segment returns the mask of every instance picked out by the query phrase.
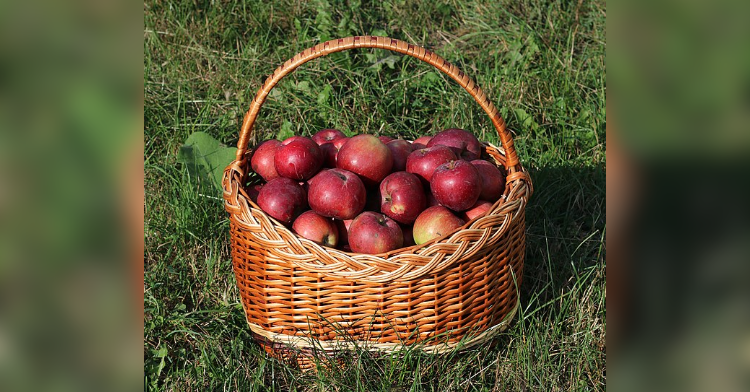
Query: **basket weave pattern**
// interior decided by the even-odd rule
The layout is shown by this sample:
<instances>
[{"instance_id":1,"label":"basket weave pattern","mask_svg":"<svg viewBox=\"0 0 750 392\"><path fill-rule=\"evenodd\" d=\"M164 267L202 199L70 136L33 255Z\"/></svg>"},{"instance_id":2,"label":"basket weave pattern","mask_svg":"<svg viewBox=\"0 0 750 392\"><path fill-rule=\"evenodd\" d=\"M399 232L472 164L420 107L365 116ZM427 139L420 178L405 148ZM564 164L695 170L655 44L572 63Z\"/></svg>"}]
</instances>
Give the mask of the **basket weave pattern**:
<instances>
[{"instance_id":1,"label":"basket weave pattern","mask_svg":"<svg viewBox=\"0 0 750 392\"><path fill-rule=\"evenodd\" d=\"M388 350L404 344L422 344L425 350L440 351L462 339L470 345L485 341L505 327L517 307L517 289L521 281L525 248L524 223L525 205L532 191L528 175L518 161L510 135L494 106L468 77L434 53L393 39L380 37L352 37L319 44L297 55L276 70L258 92L244 120L238 145L237 159L226 168L223 182L225 206L230 215L230 229L234 271L249 326L267 350L277 353L280 344L301 348L310 347L312 339L319 347L332 350L341 346L341 330L351 339L377 350ZM468 223L456 232L424 244L377 255L351 253L321 246L298 236L263 212L248 196L244 187L249 169L247 145L257 114L271 89L286 75L305 62L332 52L361 47L372 47L392 50L412 56L429 63L450 76L469 92L488 114L499 133L503 148L486 145L486 153L508 173L505 194L487 214Z\"/></svg>"}]
</instances>

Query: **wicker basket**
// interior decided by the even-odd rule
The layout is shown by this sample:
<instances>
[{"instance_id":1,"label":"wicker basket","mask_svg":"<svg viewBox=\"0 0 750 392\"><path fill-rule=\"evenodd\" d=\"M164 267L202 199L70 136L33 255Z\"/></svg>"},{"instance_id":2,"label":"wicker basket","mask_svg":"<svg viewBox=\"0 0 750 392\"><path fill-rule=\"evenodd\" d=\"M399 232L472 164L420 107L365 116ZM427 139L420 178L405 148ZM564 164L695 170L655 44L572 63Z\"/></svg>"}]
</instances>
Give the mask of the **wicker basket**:
<instances>
[{"instance_id":1,"label":"wicker basket","mask_svg":"<svg viewBox=\"0 0 750 392\"><path fill-rule=\"evenodd\" d=\"M454 66L430 51L398 40L382 37L360 36L329 41L304 50L275 70L257 93L244 119L239 139L236 160L226 168L223 183L225 206L230 215L231 242L234 272L249 326L259 343L274 356L308 366L310 351L344 352L355 345L360 349L387 351L410 345L434 353L482 343L507 327L517 308L517 290L522 276L525 246L524 210L532 189L529 177L518 161L511 136L494 106L476 84ZM432 65L452 78L474 98L489 116L500 137L502 148L486 144L486 153L508 173L505 193L486 215L474 219L455 232L427 243L378 255L350 253L318 245L297 235L270 217L251 201L244 187L249 176L248 143L258 113L272 88L285 76L304 63L327 54L357 48L387 49L414 57Z\"/></svg>"}]
</instances>

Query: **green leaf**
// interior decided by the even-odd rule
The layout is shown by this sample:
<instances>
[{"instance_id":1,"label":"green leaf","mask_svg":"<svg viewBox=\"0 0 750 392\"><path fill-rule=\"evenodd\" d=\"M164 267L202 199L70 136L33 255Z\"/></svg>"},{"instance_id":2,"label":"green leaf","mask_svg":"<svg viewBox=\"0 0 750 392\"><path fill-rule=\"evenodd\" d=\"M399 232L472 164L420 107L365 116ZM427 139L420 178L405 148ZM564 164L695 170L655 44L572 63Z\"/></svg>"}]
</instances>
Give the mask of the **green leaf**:
<instances>
[{"instance_id":1,"label":"green leaf","mask_svg":"<svg viewBox=\"0 0 750 392\"><path fill-rule=\"evenodd\" d=\"M429 71L422 76L420 84L423 86L432 86L440 82L441 78L438 74L437 72Z\"/></svg>"},{"instance_id":2,"label":"green leaf","mask_svg":"<svg viewBox=\"0 0 750 392\"><path fill-rule=\"evenodd\" d=\"M296 89L301 92L308 94L310 93L310 83L307 81L301 81L296 85Z\"/></svg>"},{"instance_id":3,"label":"green leaf","mask_svg":"<svg viewBox=\"0 0 750 392\"><path fill-rule=\"evenodd\" d=\"M513 111L516 117L521 125L522 129L527 130L537 130L539 126L534 119L533 116L529 115L524 109L518 108Z\"/></svg>"},{"instance_id":4,"label":"green leaf","mask_svg":"<svg viewBox=\"0 0 750 392\"><path fill-rule=\"evenodd\" d=\"M317 97L317 101L318 105L322 105L328 102L329 97L331 92L332 92L332 88L331 85L326 85L323 89L318 95Z\"/></svg>"},{"instance_id":5,"label":"green leaf","mask_svg":"<svg viewBox=\"0 0 750 392\"><path fill-rule=\"evenodd\" d=\"M392 55L387 57L382 60L390 69L394 69L395 65L395 63L399 61L401 58L400 56Z\"/></svg>"},{"instance_id":6,"label":"green leaf","mask_svg":"<svg viewBox=\"0 0 750 392\"><path fill-rule=\"evenodd\" d=\"M373 63L369 68L379 72L382 68L383 64L386 64L390 69L394 69L395 65L402 57L395 55L390 55L382 58L378 58L374 55L371 57L367 56L368 61Z\"/></svg>"},{"instance_id":7,"label":"green leaf","mask_svg":"<svg viewBox=\"0 0 750 392\"><path fill-rule=\"evenodd\" d=\"M168 353L168 349L164 346L160 346L157 350L151 350L155 358L162 358L166 357Z\"/></svg>"},{"instance_id":8,"label":"green leaf","mask_svg":"<svg viewBox=\"0 0 750 392\"><path fill-rule=\"evenodd\" d=\"M224 169L235 159L236 148L224 146L217 140L205 132L198 131L190 135L183 146L179 150L177 158L178 162L186 166L191 176L198 177L201 181L212 184L218 192L221 188L221 183Z\"/></svg>"},{"instance_id":9,"label":"green leaf","mask_svg":"<svg viewBox=\"0 0 750 392\"><path fill-rule=\"evenodd\" d=\"M532 56L536 54L540 51L539 47L536 42L532 35L531 37L530 35L528 42L529 41L527 48L527 52L529 56Z\"/></svg>"},{"instance_id":10,"label":"green leaf","mask_svg":"<svg viewBox=\"0 0 750 392\"><path fill-rule=\"evenodd\" d=\"M284 121L281 126L276 138L277 139L282 141L286 139L295 135L294 131L292 129L292 123L289 121Z\"/></svg>"}]
</instances>

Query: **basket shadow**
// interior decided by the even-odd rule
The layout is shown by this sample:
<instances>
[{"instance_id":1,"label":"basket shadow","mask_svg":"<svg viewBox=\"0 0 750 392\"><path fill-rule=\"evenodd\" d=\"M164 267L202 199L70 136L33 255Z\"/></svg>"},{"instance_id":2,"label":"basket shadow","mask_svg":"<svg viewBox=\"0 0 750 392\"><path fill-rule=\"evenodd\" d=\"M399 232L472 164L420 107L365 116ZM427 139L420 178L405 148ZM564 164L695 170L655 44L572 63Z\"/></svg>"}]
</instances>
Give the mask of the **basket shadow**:
<instances>
[{"instance_id":1,"label":"basket shadow","mask_svg":"<svg viewBox=\"0 0 750 392\"><path fill-rule=\"evenodd\" d=\"M560 296L560 292L579 282L584 271L600 264L604 265L606 250L604 243L606 189L605 184L606 178L604 166L577 167L565 166L545 167L530 171L535 191L526 209L526 252L523 281L520 290L521 308L528 306L531 311ZM552 307L548 306L536 310L544 318L554 311Z\"/></svg>"}]
</instances>

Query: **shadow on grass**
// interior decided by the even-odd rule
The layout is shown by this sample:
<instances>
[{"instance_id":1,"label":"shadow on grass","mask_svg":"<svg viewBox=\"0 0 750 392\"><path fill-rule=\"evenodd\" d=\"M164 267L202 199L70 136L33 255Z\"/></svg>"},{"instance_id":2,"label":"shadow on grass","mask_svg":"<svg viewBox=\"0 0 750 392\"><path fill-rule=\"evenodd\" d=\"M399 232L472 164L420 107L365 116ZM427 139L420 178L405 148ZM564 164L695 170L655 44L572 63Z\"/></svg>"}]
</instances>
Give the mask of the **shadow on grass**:
<instances>
[{"instance_id":1,"label":"shadow on grass","mask_svg":"<svg viewBox=\"0 0 750 392\"><path fill-rule=\"evenodd\" d=\"M604 262L605 254L604 240L605 224L606 179L604 167L600 166L572 167L560 166L558 167L544 167L530 172L534 187L534 192L526 211L526 241L527 247L524 268L524 279L520 290L522 303L527 304L537 295L537 301L543 304L557 296L562 289L577 282L576 278L583 270Z\"/></svg>"}]
</instances>

